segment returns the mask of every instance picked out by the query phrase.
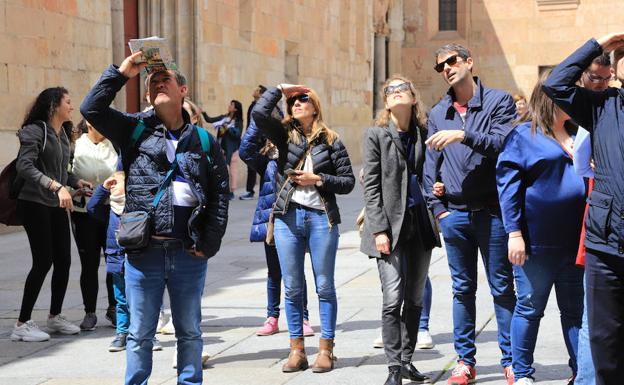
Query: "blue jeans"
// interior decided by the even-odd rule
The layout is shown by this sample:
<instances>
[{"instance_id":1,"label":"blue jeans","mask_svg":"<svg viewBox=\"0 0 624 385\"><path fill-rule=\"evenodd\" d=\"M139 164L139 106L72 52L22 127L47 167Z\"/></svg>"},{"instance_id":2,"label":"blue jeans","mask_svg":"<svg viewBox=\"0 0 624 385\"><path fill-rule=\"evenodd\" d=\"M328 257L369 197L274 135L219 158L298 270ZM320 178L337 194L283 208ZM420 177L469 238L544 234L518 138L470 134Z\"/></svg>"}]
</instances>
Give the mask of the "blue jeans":
<instances>
[{"instance_id":1,"label":"blue jeans","mask_svg":"<svg viewBox=\"0 0 624 385\"><path fill-rule=\"evenodd\" d=\"M458 360L472 366L476 365L475 326L476 313L475 304L475 296L477 288L477 274L478 250L481 253L490 290L494 300L494 307L498 328L498 343L502 354L501 365L505 367L511 365L512 358L510 336L510 325L515 303L515 295L513 287L513 275L511 265L507 258L507 236L499 213L486 209L478 211L466 211L452 210L449 215L439 221L444 238L448 262L452 278L453 302L454 347L459 357Z\"/></svg>"},{"instance_id":2,"label":"blue jeans","mask_svg":"<svg viewBox=\"0 0 624 385\"><path fill-rule=\"evenodd\" d=\"M126 385L143 385L147 383L152 367L152 339L154 338L165 287L167 287L170 299L172 318L176 333L178 354L177 358L178 368L178 384L202 384L202 371L201 354L203 345L202 334L200 327L201 317L201 297L205 280L207 265L207 259L193 257L184 250L182 240L152 241L146 249L137 254L128 254L125 265L125 275L126 291L131 317L126 353Z\"/></svg>"},{"instance_id":3,"label":"blue jeans","mask_svg":"<svg viewBox=\"0 0 624 385\"><path fill-rule=\"evenodd\" d=\"M569 356L569 365L575 375L577 371L576 358L578 343L578 334L581 324L583 309L583 270L575 266L576 252L565 254L550 251L546 253L534 253L522 266L513 266L517 295L517 301L512 320L511 333L513 360L513 369L516 380L525 377L533 377L535 370L532 366L534 360L533 353L535 349L540 321L543 315L551 290L554 284L560 315L564 339Z\"/></svg>"},{"instance_id":4,"label":"blue jeans","mask_svg":"<svg viewBox=\"0 0 624 385\"><path fill-rule=\"evenodd\" d=\"M281 286L282 277L278 254L275 246L269 245L263 242L265 249L265 254L268 272L267 279L267 317L272 317L279 318L280 314ZM303 291L304 321L309 319L307 304L307 285L304 278Z\"/></svg>"},{"instance_id":5,"label":"blue jeans","mask_svg":"<svg viewBox=\"0 0 624 385\"><path fill-rule=\"evenodd\" d=\"M336 325L337 311L337 302L334 281L335 260L338 246L339 231L337 226L330 227L325 211L305 207L292 202L286 214L275 217L274 232L274 237L281 268L285 291L285 306L288 326L291 338L303 337L303 316L304 306L303 302L305 281L304 272L304 259L306 251L309 249L316 287L316 292L319 298L319 309L321 325L321 338L328 339L334 338Z\"/></svg>"},{"instance_id":6,"label":"blue jeans","mask_svg":"<svg viewBox=\"0 0 624 385\"><path fill-rule=\"evenodd\" d=\"M422 310L420 318L419 326L419 330L429 330L429 319L432 302L432 287L431 282L429 277L427 276L424 289L423 295Z\"/></svg>"},{"instance_id":7,"label":"blue jeans","mask_svg":"<svg viewBox=\"0 0 624 385\"><path fill-rule=\"evenodd\" d=\"M588 327L587 296L584 296L584 307L582 319L582 324L578 334L578 341L577 364L578 368L577 375L575 379L575 385L595 385L595 371L591 353ZM586 281L583 279L584 289L586 291Z\"/></svg>"},{"instance_id":8,"label":"blue jeans","mask_svg":"<svg viewBox=\"0 0 624 385\"><path fill-rule=\"evenodd\" d=\"M125 279L123 274L117 273L111 273L113 280L113 287L116 303L116 333L123 333L127 335L130 323L130 317L125 290Z\"/></svg>"}]
</instances>

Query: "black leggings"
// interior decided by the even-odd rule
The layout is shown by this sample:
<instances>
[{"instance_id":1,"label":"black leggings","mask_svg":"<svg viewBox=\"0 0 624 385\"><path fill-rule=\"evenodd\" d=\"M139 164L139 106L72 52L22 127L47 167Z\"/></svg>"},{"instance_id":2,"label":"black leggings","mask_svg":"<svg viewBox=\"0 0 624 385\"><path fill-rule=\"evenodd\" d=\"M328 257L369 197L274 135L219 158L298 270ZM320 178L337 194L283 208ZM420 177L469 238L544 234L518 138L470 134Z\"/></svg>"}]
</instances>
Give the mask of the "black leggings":
<instances>
[{"instance_id":1,"label":"black leggings","mask_svg":"<svg viewBox=\"0 0 624 385\"><path fill-rule=\"evenodd\" d=\"M23 221L30 245L33 263L25 283L24 292L19 318L19 322L25 322L31 319L32 311L37 299L44 281L50 269L54 264L51 283L51 296L50 315L56 315L61 313L62 306L68 283L71 258L69 220L65 210L58 207L50 207L30 201L18 200L18 209Z\"/></svg>"},{"instance_id":2,"label":"black leggings","mask_svg":"<svg viewBox=\"0 0 624 385\"><path fill-rule=\"evenodd\" d=\"M101 257L101 251L106 247L106 240L107 224L93 218L86 213L74 212L71 215L74 236L80 257L81 267L80 284L84 307L86 313L90 313L95 312L99 285L98 269L99 269ZM112 290L112 277L107 276L107 280L108 298L109 306L115 306L114 294Z\"/></svg>"}]
</instances>

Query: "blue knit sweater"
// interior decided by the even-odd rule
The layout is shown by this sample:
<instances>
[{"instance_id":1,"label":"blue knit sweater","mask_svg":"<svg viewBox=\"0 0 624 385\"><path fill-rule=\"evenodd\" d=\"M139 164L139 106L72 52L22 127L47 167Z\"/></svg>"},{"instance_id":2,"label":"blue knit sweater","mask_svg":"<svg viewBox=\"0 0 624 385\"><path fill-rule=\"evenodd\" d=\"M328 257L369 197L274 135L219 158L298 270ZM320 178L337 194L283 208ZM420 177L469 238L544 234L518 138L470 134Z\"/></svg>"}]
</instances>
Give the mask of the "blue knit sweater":
<instances>
[{"instance_id":1,"label":"blue knit sweater","mask_svg":"<svg viewBox=\"0 0 624 385\"><path fill-rule=\"evenodd\" d=\"M539 128L534 136L531 132L530 122L519 126L509 135L499 156L496 171L499 197L506 233L521 230L526 244L527 253L555 253L566 252L576 253L579 242L585 204L586 185L584 179L575 173L571 157L556 140L541 133Z\"/></svg>"}]
</instances>

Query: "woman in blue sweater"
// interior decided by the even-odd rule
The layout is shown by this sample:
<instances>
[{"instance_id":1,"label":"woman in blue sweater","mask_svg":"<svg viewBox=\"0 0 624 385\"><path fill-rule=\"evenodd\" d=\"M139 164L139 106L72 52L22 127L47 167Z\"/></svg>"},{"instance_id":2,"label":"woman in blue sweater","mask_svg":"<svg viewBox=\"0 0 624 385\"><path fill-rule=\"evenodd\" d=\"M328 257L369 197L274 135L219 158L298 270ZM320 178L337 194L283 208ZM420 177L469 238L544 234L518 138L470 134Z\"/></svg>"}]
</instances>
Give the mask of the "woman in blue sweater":
<instances>
[{"instance_id":1,"label":"woman in blue sweater","mask_svg":"<svg viewBox=\"0 0 624 385\"><path fill-rule=\"evenodd\" d=\"M580 235L584 209L586 189L584 179L575 173L572 158L572 145L575 133L568 129L565 123L571 118L557 107L543 92L541 87L546 78L545 73L534 89L530 102L531 122L521 124L510 134L498 159L497 170L497 184L505 229L509 236L508 245L508 257L513 266L516 285L517 300L511 324L512 362L516 384L532 384L535 370L532 365L539 325L553 284L556 292L564 338L570 359L569 364L575 376L577 368L576 361L577 343L583 309L583 272L575 266L576 253Z\"/></svg>"}]
</instances>

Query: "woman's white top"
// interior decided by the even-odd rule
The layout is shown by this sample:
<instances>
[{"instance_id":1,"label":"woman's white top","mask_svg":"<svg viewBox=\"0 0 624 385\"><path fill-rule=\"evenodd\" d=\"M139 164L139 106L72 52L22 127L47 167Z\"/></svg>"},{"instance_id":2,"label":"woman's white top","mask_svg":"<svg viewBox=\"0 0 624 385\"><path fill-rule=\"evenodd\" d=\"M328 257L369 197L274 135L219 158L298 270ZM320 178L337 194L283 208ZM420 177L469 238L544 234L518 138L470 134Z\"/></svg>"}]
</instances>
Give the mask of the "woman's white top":
<instances>
[{"instance_id":1,"label":"woman's white top","mask_svg":"<svg viewBox=\"0 0 624 385\"><path fill-rule=\"evenodd\" d=\"M316 185L302 186L297 185L296 189L291 197L291 200L301 205L315 209L321 210L325 209L319 193L315 186ZM313 172L313 164L311 155L308 153L303 167L303 171L309 172Z\"/></svg>"},{"instance_id":2,"label":"woman's white top","mask_svg":"<svg viewBox=\"0 0 624 385\"><path fill-rule=\"evenodd\" d=\"M70 171L79 178L92 183L94 189L105 181L117 169L118 155L110 141L106 139L97 144L92 142L89 138L87 134L83 134L76 140L73 161ZM74 210L78 212L86 212L86 208L74 206ZM86 203L90 198L86 197Z\"/></svg>"}]
</instances>

